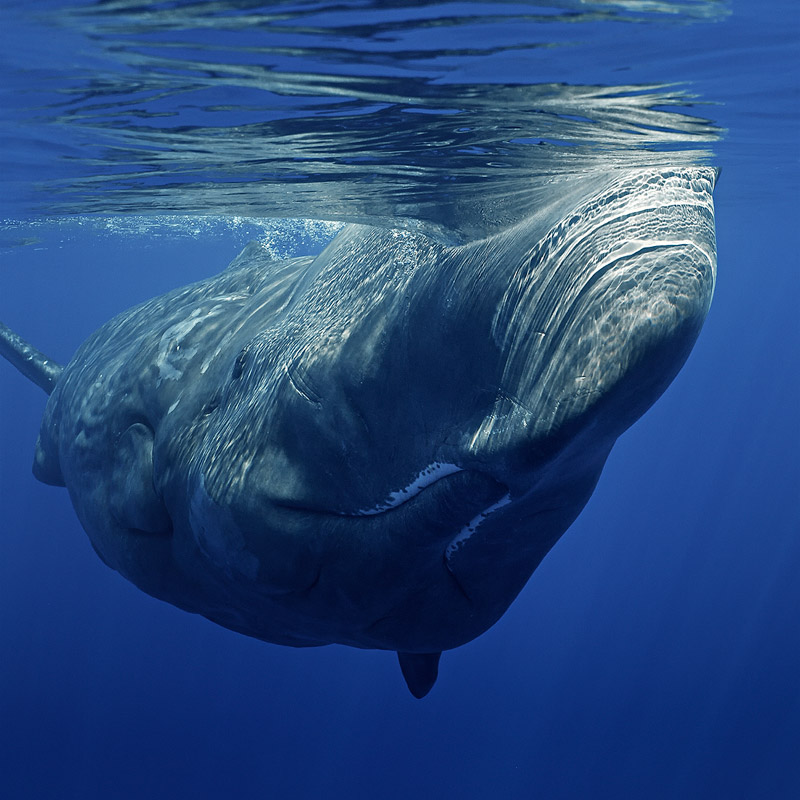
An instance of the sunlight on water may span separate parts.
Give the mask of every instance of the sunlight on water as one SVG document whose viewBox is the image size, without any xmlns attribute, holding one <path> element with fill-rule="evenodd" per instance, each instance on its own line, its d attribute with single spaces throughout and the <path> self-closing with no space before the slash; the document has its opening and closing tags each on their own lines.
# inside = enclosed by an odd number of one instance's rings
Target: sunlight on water
<svg viewBox="0 0 800 800">
<path fill-rule="evenodd" d="M 147 3 L 117 1 L 67 5 L 46 16 L 49 36 L 67 36 L 71 54 L 62 69 L 45 68 L 27 88 L 31 104 L 13 130 L 25 130 L 39 147 L 28 174 L 42 173 L 27 207 L 46 214 L 165 215 L 313 218 L 397 225 L 425 230 L 447 240 L 466 240 L 511 225 L 539 206 L 552 183 L 601 169 L 704 163 L 721 132 L 703 113 L 690 86 L 648 82 L 596 83 L 596 72 L 582 76 L 577 68 L 585 37 L 609 36 L 609 51 L 622 64 L 628 47 L 654 26 L 680 27 L 724 18 L 729 6 L 722 2 L 585 2 L 484 4 L 414 3 L 307 4 L 240 2 Z M 18 163 L 26 162 L 25 144 L 14 140 Z M 505 62 L 512 66 L 513 78 L 504 81 Z M 42 151 L 51 153 L 51 164 L 40 164 Z"/>
</svg>

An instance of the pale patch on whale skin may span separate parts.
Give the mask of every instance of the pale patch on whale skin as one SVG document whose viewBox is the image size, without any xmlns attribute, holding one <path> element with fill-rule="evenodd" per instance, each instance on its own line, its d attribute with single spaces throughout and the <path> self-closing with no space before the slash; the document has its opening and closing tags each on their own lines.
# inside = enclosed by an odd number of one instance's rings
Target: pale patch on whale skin
<svg viewBox="0 0 800 800">
<path fill-rule="evenodd" d="M 371 509 L 362 509 L 355 513 L 360 516 L 379 514 L 396 507 L 414 498 L 424 489 L 447 476 L 463 470 L 454 464 L 435 462 L 419 472 L 415 478 L 405 487 L 397 491 L 391 492 L 386 500 Z"/>
<path fill-rule="evenodd" d="M 44 482 L 68 487 L 74 507 L 100 558 L 146 592 L 247 635 L 296 647 L 334 643 L 396 651 L 411 692 L 422 697 L 436 681 L 440 652 L 470 641 L 496 622 L 587 501 L 616 438 L 656 400 L 685 362 L 707 314 L 717 273 L 712 193 L 717 174 L 711 168 L 641 169 L 589 174 L 572 182 L 524 223 L 467 244 L 447 245 L 415 232 L 346 225 L 320 255 L 279 261 L 252 244 L 223 273 L 132 308 L 100 328 L 62 369 L 0 325 L 0 353 L 50 394 L 36 449 L 34 472 Z"/>
<path fill-rule="evenodd" d="M 180 381 L 188 364 L 199 353 L 199 345 L 187 344 L 194 329 L 199 325 L 207 326 L 213 317 L 225 313 L 227 307 L 226 302 L 222 302 L 206 310 L 196 309 L 189 314 L 187 318 L 179 321 L 167 328 L 160 337 L 156 363 L 159 375 L 157 385 L 166 380 Z M 244 300 L 247 295 L 239 295 L 234 297 L 219 298 L 223 301 Z M 200 369 L 201 373 L 205 372 L 210 364 L 206 360 Z"/>
<path fill-rule="evenodd" d="M 448 544 L 445 550 L 445 557 L 448 563 L 449 563 L 459 548 L 463 546 L 476 532 L 482 523 L 486 521 L 494 512 L 506 506 L 511 502 L 511 498 L 510 494 L 505 494 L 496 502 L 492 504 L 471 520 Z"/>
</svg>

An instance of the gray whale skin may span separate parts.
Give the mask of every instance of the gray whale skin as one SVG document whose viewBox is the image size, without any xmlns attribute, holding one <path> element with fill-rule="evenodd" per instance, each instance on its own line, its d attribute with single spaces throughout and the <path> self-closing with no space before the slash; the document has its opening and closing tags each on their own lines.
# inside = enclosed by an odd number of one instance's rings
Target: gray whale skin
<svg viewBox="0 0 800 800">
<path fill-rule="evenodd" d="M 545 555 L 586 504 L 615 439 L 656 400 L 684 363 L 706 316 L 715 282 L 714 169 L 694 166 L 673 171 L 638 169 L 589 178 L 540 213 L 498 234 L 465 245 L 447 246 L 421 234 L 347 225 L 319 256 L 272 261 L 253 243 L 220 275 L 165 294 L 119 315 L 90 336 L 63 371 L 3 326 L 0 351 L 50 394 L 36 448 L 34 473 L 43 482 L 67 487 L 77 514 L 102 560 L 149 594 L 255 638 L 296 647 L 332 643 L 397 651 L 411 693 L 423 697 L 436 680 L 440 652 L 470 641 L 498 621 Z"/>
</svg>

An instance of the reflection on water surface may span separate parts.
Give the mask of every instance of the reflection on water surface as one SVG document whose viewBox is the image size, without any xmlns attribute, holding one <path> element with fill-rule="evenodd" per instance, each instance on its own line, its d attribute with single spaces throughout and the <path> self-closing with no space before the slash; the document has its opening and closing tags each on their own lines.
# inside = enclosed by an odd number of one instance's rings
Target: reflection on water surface
<svg viewBox="0 0 800 800">
<path fill-rule="evenodd" d="M 672 166 L 709 160 L 709 146 L 720 134 L 686 85 L 592 82 L 598 44 L 626 78 L 629 49 L 646 36 L 668 37 L 688 25 L 721 19 L 728 11 L 724 2 L 392 3 L 135 2 L 117 1 L 61 5 L 46 17 L 49 36 L 69 42 L 71 57 L 38 73 L 27 94 L 37 100 L 19 114 L 35 140 L 48 139 L 56 168 L 39 177 L 48 194 L 35 197 L 48 213 L 221 215 L 255 217 L 310 217 L 423 227 L 448 239 L 468 239 L 508 225 L 541 206 L 556 185 L 595 170 L 657 165 Z"/>
</svg>

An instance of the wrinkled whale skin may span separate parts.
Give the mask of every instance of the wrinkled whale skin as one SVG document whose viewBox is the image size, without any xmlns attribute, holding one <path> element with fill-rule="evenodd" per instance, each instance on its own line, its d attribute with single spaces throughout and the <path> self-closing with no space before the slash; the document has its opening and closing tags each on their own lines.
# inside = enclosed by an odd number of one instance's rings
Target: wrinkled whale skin
<svg viewBox="0 0 800 800">
<path fill-rule="evenodd" d="M 586 503 L 615 439 L 656 400 L 686 360 L 710 306 L 716 267 L 712 194 L 716 171 L 700 167 L 674 170 L 635 170 L 587 178 L 579 196 L 497 235 L 451 247 L 420 234 L 353 225 L 345 227 L 319 256 L 273 261 L 253 243 L 221 274 L 145 302 L 106 323 L 83 344 L 56 382 L 43 418 L 33 469 L 42 481 L 67 487 L 79 518 L 103 561 L 149 594 L 261 640 L 296 646 L 336 643 L 427 655 L 462 645 L 496 622 Z M 413 673 L 418 662 L 407 655 L 403 669 Z"/>
</svg>

